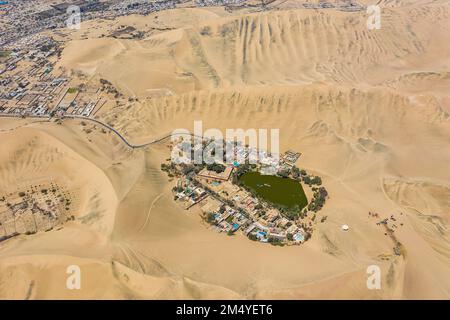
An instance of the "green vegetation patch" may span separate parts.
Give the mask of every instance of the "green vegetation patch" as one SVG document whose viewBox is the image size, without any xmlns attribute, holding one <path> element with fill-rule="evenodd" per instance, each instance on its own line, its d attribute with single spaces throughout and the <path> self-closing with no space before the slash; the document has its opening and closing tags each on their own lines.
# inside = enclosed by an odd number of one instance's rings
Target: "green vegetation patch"
<svg viewBox="0 0 450 320">
<path fill-rule="evenodd" d="M 77 92 L 78 90 L 78 88 L 69 88 L 67 91 L 67 93 L 72 94 Z"/>
<path fill-rule="evenodd" d="M 1 51 L 0 49 L 0 58 L 5 58 L 9 57 L 9 56 L 11 52 L 9 51 Z"/>
<path fill-rule="evenodd" d="M 307 199 L 301 184 L 297 181 L 289 178 L 282 178 L 277 176 L 267 175 L 262 175 L 258 172 L 247 172 L 240 177 L 239 182 L 245 187 L 253 192 L 257 196 L 262 198 L 266 201 L 279 206 L 285 207 L 289 209 L 297 207 L 303 209 L 308 203 Z"/>
<path fill-rule="evenodd" d="M 224 165 L 215 163 L 213 164 L 211 164 L 207 165 L 207 170 L 212 171 L 213 171 L 219 174 L 220 173 L 224 172 L 226 168 Z"/>
</svg>

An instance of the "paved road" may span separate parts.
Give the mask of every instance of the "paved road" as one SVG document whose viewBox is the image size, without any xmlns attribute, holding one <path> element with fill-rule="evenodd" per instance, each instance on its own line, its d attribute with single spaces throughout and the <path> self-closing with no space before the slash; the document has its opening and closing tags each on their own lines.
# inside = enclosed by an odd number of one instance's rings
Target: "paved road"
<svg viewBox="0 0 450 320">
<path fill-rule="evenodd" d="M 127 146 L 134 149 L 138 148 L 142 148 L 158 142 L 167 138 L 171 136 L 169 135 L 165 136 L 162 138 L 153 140 L 147 143 L 141 144 L 133 144 L 128 141 L 123 135 L 114 128 L 111 126 L 96 119 L 83 116 L 75 115 L 69 115 L 67 116 L 63 116 L 63 119 L 79 119 L 83 121 L 86 121 L 93 122 L 111 131 L 117 135 Z"/>
<path fill-rule="evenodd" d="M 171 137 L 174 135 L 181 135 L 181 133 L 170 133 L 166 134 L 159 138 L 154 139 L 146 143 L 142 144 L 133 144 L 129 142 L 128 141 L 123 135 L 114 128 L 111 126 L 96 119 L 88 117 L 77 115 L 69 115 L 67 116 L 63 116 L 64 119 L 77 119 L 89 121 L 93 122 L 100 125 L 116 134 L 128 147 L 135 149 L 140 148 L 144 148 L 153 144 L 155 144 Z M 191 137 L 195 137 L 197 135 L 195 135 L 191 133 Z M 197 137 L 202 138 L 204 137 L 197 136 Z"/>
<path fill-rule="evenodd" d="M 146 143 L 142 144 L 132 144 L 119 132 L 116 129 L 109 125 L 96 119 L 79 115 L 66 115 L 61 118 L 64 119 L 77 119 L 89 122 L 93 122 L 109 130 L 118 136 L 128 147 L 133 149 L 144 148 L 151 145 L 159 142 L 171 137 L 173 135 L 172 133 L 166 134 L 159 138 L 154 139 Z M 0 115 L 0 117 L 9 118 L 32 119 L 44 119 L 40 122 L 50 122 L 52 118 L 45 116 L 30 116 L 24 117 L 20 115 Z M 195 136 L 192 133 L 191 136 Z"/>
</svg>

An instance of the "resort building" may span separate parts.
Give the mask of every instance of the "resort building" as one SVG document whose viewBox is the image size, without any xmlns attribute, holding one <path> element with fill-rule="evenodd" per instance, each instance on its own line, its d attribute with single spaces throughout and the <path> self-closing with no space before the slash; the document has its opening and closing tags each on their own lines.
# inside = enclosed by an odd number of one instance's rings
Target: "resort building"
<svg viewBox="0 0 450 320">
<path fill-rule="evenodd" d="M 207 179 L 211 179 L 225 181 L 229 180 L 234 168 L 231 166 L 227 166 L 223 172 L 219 173 L 205 169 L 204 169 L 200 172 L 198 174 L 199 177 Z"/>
</svg>

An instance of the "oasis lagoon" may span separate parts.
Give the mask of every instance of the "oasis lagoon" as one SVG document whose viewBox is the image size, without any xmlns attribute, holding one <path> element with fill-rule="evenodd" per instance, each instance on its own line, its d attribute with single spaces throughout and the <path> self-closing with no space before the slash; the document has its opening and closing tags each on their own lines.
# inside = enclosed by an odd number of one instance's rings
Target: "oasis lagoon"
<svg viewBox="0 0 450 320">
<path fill-rule="evenodd" d="M 302 210 L 308 203 L 305 193 L 300 182 L 293 179 L 269 175 L 262 175 L 258 172 L 246 172 L 240 177 L 239 181 L 247 188 L 254 192 L 258 196 L 271 203 L 277 205 L 291 209 L 297 206 Z"/>
</svg>

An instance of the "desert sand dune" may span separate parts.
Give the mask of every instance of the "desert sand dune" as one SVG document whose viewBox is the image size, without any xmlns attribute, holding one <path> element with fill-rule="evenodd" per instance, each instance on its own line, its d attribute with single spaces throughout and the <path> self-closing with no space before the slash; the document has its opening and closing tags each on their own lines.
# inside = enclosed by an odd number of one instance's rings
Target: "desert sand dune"
<svg viewBox="0 0 450 320">
<path fill-rule="evenodd" d="M 180 28 L 159 33 L 139 42 L 128 40 L 119 40 L 123 47 L 132 47 L 124 52 L 116 50 L 117 41 L 107 40 L 83 40 L 70 44 L 60 66 L 79 69 L 88 73 L 95 66 L 98 74 L 107 78 L 119 87 L 133 95 L 149 96 L 149 89 L 166 88 L 176 93 L 197 89 L 206 89 L 242 85 L 291 84 L 324 81 L 340 84 L 364 85 L 378 83 L 399 77 L 420 66 L 422 72 L 433 70 L 444 72 L 448 71 L 450 53 L 446 43 L 450 40 L 447 30 L 449 15 L 448 6 L 436 6 L 401 9 L 385 9 L 382 16 L 383 28 L 374 32 L 367 29 L 366 22 L 367 18 L 364 13 L 347 14 L 342 12 L 328 11 L 318 13 L 308 10 L 279 11 L 213 19 L 209 19 L 199 24 L 192 22 Z M 97 56 L 106 47 L 109 56 Z M 143 73 L 148 75 L 144 77 L 136 76 Z M 433 24 L 425 23 L 432 20 Z"/>
<path fill-rule="evenodd" d="M 383 7 L 382 30 L 367 30 L 365 13 L 299 9 L 228 13 L 217 8 L 171 10 L 146 17 L 122 17 L 114 21 L 88 22 L 99 29 L 74 31 L 57 66 L 75 74 L 82 71 L 92 83 L 106 78 L 126 97 L 139 98 L 126 105 L 107 109 L 98 119 L 111 125 L 131 143 L 141 144 L 166 135 L 179 128 L 192 129 L 195 120 L 202 120 L 204 129 L 211 128 L 280 128 L 280 150 L 295 149 L 303 153 L 298 166 L 321 176 L 331 197 L 318 217 L 328 216 L 326 223 L 318 223 L 312 239 L 301 246 L 276 247 L 253 242 L 240 235 L 231 237 L 213 232 L 205 226 L 196 210 L 184 211 L 172 200 L 172 184 L 159 165 L 170 156 L 165 142 L 132 150 L 111 132 L 103 133 L 93 125 L 90 134 L 83 129 L 79 120 L 64 120 L 62 124 L 5 120 L 1 121 L 0 190 L 12 193 L 18 186 L 42 179 L 57 179 L 78 192 L 80 201 L 75 220 L 68 222 L 59 230 L 26 236 L 21 235 L 0 243 L 0 297 L 27 299 L 51 298 L 176 299 L 222 298 L 331 299 L 448 299 L 450 295 L 449 269 L 450 151 L 449 41 L 450 9 L 446 1 L 386 1 L 379 2 Z M 143 39 L 114 39 L 105 31 L 129 24 L 146 33 Z M 82 291 L 66 290 L 66 267 L 73 264 L 82 266 Z M 368 290 L 366 267 L 379 264 L 382 272 L 382 290 Z M 402 243 L 403 251 L 398 255 L 393 252 L 394 241 L 377 222 L 396 216 L 395 238 Z M 368 211 L 379 213 L 379 219 L 369 218 Z M 340 231 L 343 224 L 351 226 L 348 232 Z"/>
</svg>

